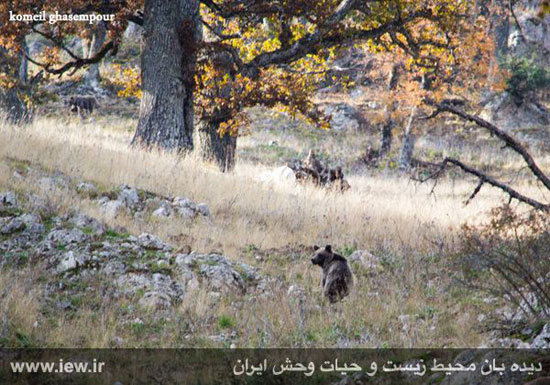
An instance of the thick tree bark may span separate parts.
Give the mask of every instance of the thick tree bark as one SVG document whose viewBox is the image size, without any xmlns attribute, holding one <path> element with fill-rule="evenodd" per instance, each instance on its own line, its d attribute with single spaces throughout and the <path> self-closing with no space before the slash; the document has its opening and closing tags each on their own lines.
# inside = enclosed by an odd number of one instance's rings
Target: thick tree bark
<svg viewBox="0 0 550 385">
<path fill-rule="evenodd" d="M 0 117 L 4 119 L 11 124 L 21 124 L 27 122 L 30 118 L 29 112 L 27 106 L 20 97 L 17 91 L 18 91 L 16 87 L 8 89 L 0 89 L 0 110 L 3 116 Z"/>
<path fill-rule="evenodd" d="M 381 141 L 380 146 L 379 157 L 382 158 L 386 153 L 390 151 L 393 137 L 392 133 L 394 125 L 393 116 L 395 109 L 395 100 L 390 100 L 385 107 L 384 112 L 385 117 L 385 121 L 382 126 L 381 133 Z M 399 79 L 400 64 L 394 64 L 391 71 L 390 75 L 388 79 L 387 90 L 391 92 L 396 89 Z"/>
<path fill-rule="evenodd" d="M 199 19 L 199 0 L 146 0 L 144 14 L 144 44 L 142 56 L 142 96 L 137 129 L 132 144 L 148 147 L 156 146 L 169 150 L 185 151 L 193 148 L 193 95 L 197 48 L 201 38 L 201 27 Z"/>
<path fill-rule="evenodd" d="M 26 56 L 28 56 L 28 46 L 25 38 L 23 38 L 21 43 L 24 54 L 20 55 L 18 73 L 18 77 L 22 84 L 27 84 L 28 82 L 28 61 Z"/>
<path fill-rule="evenodd" d="M 416 138 L 414 134 L 414 124 L 417 108 L 413 107 L 411 114 L 408 121 L 403 140 L 399 163 L 399 167 L 404 170 L 410 169 L 413 155 Z"/>
<path fill-rule="evenodd" d="M 392 132 L 394 124 L 387 106 L 386 108 L 385 114 L 386 116 L 385 121 L 382 127 L 381 132 L 381 141 L 379 155 L 380 158 L 384 157 L 390 150 L 391 148 L 393 136 Z"/>
<path fill-rule="evenodd" d="M 237 137 L 226 134 L 220 137 L 219 130 L 219 122 L 215 122 L 201 121 L 197 127 L 197 131 L 199 146 L 199 153 L 204 160 L 216 164 L 222 172 L 226 172 L 230 171 L 234 168 Z"/>
<path fill-rule="evenodd" d="M 92 27 L 90 38 L 83 41 L 84 57 L 88 59 L 93 57 L 102 49 L 106 36 L 106 28 L 104 22 L 100 22 L 100 23 Z M 87 85 L 93 88 L 99 87 L 100 78 L 99 63 L 94 63 L 89 66 L 84 78 Z"/>
<path fill-rule="evenodd" d="M 22 54 L 15 58 L 9 56 L 8 52 L 0 48 L 0 72 L 7 74 L 17 80 L 17 85 L 10 88 L 4 88 L 0 87 L 0 118 L 11 124 L 20 124 L 28 122 L 32 118 L 26 103 L 23 101 L 22 96 L 27 79 L 27 61 Z M 23 50 L 27 50 L 26 42 L 23 40 L 21 44 Z"/>
</svg>

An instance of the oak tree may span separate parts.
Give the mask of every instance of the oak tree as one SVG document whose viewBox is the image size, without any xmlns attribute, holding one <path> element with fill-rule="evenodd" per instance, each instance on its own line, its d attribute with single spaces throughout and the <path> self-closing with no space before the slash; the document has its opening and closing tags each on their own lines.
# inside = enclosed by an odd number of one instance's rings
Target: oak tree
<svg viewBox="0 0 550 385">
<path fill-rule="evenodd" d="M 168 2 L 160 0 L 71 0 L 22 0 L 3 2 L 0 6 L 0 44 L 13 56 L 24 57 L 53 75 L 71 74 L 80 68 L 97 63 L 107 55 L 115 53 L 128 22 L 140 24 L 144 29 L 144 40 L 140 67 L 141 99 L 139 116 L 133 144 L 148 147 L 157 146 L 168 150 L 187 151 L 194 148 L 194 135 L 199 138 L 199 146 L 205 158 L 215 161 L 224 171 L 233 167 L 237 137 L 247 123 L 246 108 L 255 105 L 266 105 L 323 126 L 327 126 L 327 119 L 315 109 L 312 98 L 317 86 L 329 70 L 329 63 L 342 50 L 359 44 L 373 52 L 385 52 L 407 64 L 408 79 L 429 78 L 432 85 L 429 90 L 442 92 L 444 86 L 458 81 L 459 68 L 475 48 L 475 44 L 463 44 L 464 33 L 476 34 L 477 13 L 474 2 L 463 0 L 178 0 Z M 67 37 L 83 34 L 88 25 L 84 22 L 58 22 L 53 24 L 41 21 L 22 22 L 9 20 L 9 12 L 20 14 L 56 13 L 61 14 L 115 14 L 114 21 L 106 23 L 106 38 L 101 48 L 96 47 L 95 54 L 84 57 L 71 50 L 66 43 Z M 53 44 L 38 58 L 31 58 L 22 48 L 21 42 L 28 33 L 38 33 Z M 401 86 L 405 90 L 422 88 L 413 81 Z"/>
</svg>

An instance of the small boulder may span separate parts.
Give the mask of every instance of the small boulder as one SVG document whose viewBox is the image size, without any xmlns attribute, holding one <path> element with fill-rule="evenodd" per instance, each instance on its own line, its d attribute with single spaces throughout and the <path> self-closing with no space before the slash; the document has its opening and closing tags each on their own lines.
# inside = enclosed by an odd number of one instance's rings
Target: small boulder
<svg viewBox="0 0 550 385">
<path fill-rule="evenodd" d="M 205 217 L 209 217 L 210 215 L 210 211 L 208 205 L 204 203 L 201 203 L 196 206 L 196 211 Z"/>
<path fill-rule="evenodd" d="M 188 208 L 192 210 L 192 211 L 196 211 L 197 208 L 195 203 L 189 199 L 187 198 L 179 197 L 175 197 L 173 200 L 173 205 L 177 208 Z"/>
<path fill-rule="evenodd" d="M 164 218 L 169 217 L 173 214 L 173 210 L 171 206 L 166 202 L 162 202 L 160 206 L 154 212 L 153 210 L 152 216 L 158 218 Z"/>
<path fill-rule="evenodd" d="M 12 234 L 16 232 L 24 230 L 26 226 L 24 221 L 19 217 L 15 217 L 10 220 L 0 228 L 0 233 L 6 235 Z"/>
<path fill-rule="evenodd" d="M 379 260 L 372 254 L 365 250 L 357 250 L 349 256 L 350 263 L 357 263 L 370 270 L 374 270 L 379 268 Z"/>
<path fill-rule="evenodd" d="M 196 216 L 196 211 L 188 207 L 177 207 L 176 210 L 179 216 L 185 219 L 190 220 L 194 219 Z"/>
<path fill-rule="evenodd" d="M 140 202 L 139 194 L 137 189 L 124 185 L 122 185 L 118 194 L 118 201 L 122 202 L 127 208 L 132 209 L 136 209 Z"/>
<path fill-rule="evenodd" d="M 92 183 L 88 182 L 79 182 L 76 188 L 76 191 L 81 194 L 84 194 L 90 196 L 97 195 L 98 191 L 97 187 Z"/>
<path fill-rule="evenodd" d="M 65 253 L 57 267 L 57 272 L 61 273 L 75 269 L 78 265 L 77 257 L 73 251 L 68 251 L 70 252 Z"/>
<path fill-rule="evenodd" d="M 365 120 L 359 111 L 351 105 L 344 103 L 338 103 L 336 104 L 327 104 L 321 107 L 322 111 L 331 118 L 330 125 L 334 131 L 355 131 L 365 127 Z"/>
<path fill-rule="evenodd" d="M 172 250 L 172 246 L 153 235 L 146 233 L 142 233 L 144 234 L 139 235 L 137 239 L 137 244 L 141 247 L 148 250 L 159 250 L 168 251 Z"/>
<path fill-rule="evenodd" d="M 55 177 L 48 176 L 38 179 L 38 185 L 42 192 L 47 193 L 58 190 L 68 190 L 69 188 L 68 184 L 64 178 L 60 177 Z"/>
<path fill-rule="evenodd" d="M 45 227 L 42 223 L 42 220 L 39 214 L 33 213 L 28 214 L 24 214 L 19 217 L 25 224 L 25 233 L 30 234 L 36 235 L 41 234 L 45 232 Z"/>
<path fill-rule="evenodd" d="M 69 219 L 70 223 L 78 227 L 92 230 L 96 235 L 102 235 L 105 231 L 105 227 L 98 221 L 94 218 L 81 213 L 77 213 Z"/>
<path fill-rule="evenodd" d="M 57 245 L 66 245 L 74 243 L 82 243 L 88 240 L 88 236 L 79 229 L 76 228 L 72 229 L 66 229 L 54 230 L 48 234 L 48 239 Z"/>
<path fill-rule="evenodd" d="M 17 207 L 18 204 L 17 199 L 15 193 L 14 193 L 10 191 L 8 191 L 0 193 L 0 207 Z"/>
<path fill-rule="evenodd" d="M 102 204 L 102 211 L 105 216 L 110 219 L 113 219 L 120 215 L 124 210 L 125 206 L 121 201 L 117 200 L 111 200 Z"/>
<path fill-rule="evenodd" d="M 533 340 L 531 344 L 531 348 L 536 349 L 549 349 L 550 347 L 550 323 L 546 323 L 543 328 L 537 337 Z"/>
<path fill-rule="evenodd" d="M 141 307 L 149 309 L 155 309 L 155 310 L 168 308 L 171 304 L 171 299 L 169 295 L 165 293 L 158 291 L 151 291 L 145 293 L 143 297 L 137 302 Z"/>
</svg>

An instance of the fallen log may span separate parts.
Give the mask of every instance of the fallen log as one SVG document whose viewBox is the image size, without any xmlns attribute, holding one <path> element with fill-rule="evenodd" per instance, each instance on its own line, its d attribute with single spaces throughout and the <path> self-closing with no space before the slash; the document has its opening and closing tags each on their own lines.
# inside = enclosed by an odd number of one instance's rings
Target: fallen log
<svg viewBox="0 0 550 385">
<path fill-rule="evenodd" d="M 341 167 L 331 168 L 325 165 L 318 159 L 313 150 L 310 150 L 307 157 L 303 161 L 297 160 L 287 163 L 288 167 L 293 170 L 297 181 L 304 183 L 311 183 L 318 187 L 336 190 L 336 191 L 343 192 L 349 189 L 350 185 L 344 177 L 344 174 Z"/>
</svg>

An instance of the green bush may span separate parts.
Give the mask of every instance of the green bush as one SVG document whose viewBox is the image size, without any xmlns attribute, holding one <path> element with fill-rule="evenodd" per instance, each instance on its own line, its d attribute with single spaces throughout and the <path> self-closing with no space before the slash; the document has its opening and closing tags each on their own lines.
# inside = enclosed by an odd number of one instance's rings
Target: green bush
<svg viewBox="0 0 550 385">
<path fill-rule="evenodd" d="M 543 88 L 550 86 L 550 72 L 548 68 L 536 63 L 535 57 L 521 57 L 509 56 L 501 63 L 501 67 L 505 70 L 509 72 L 509 76 L 506 82 L 506 90 L 519 104 L 523 101 L 527 95 Z"/>
</svg>

